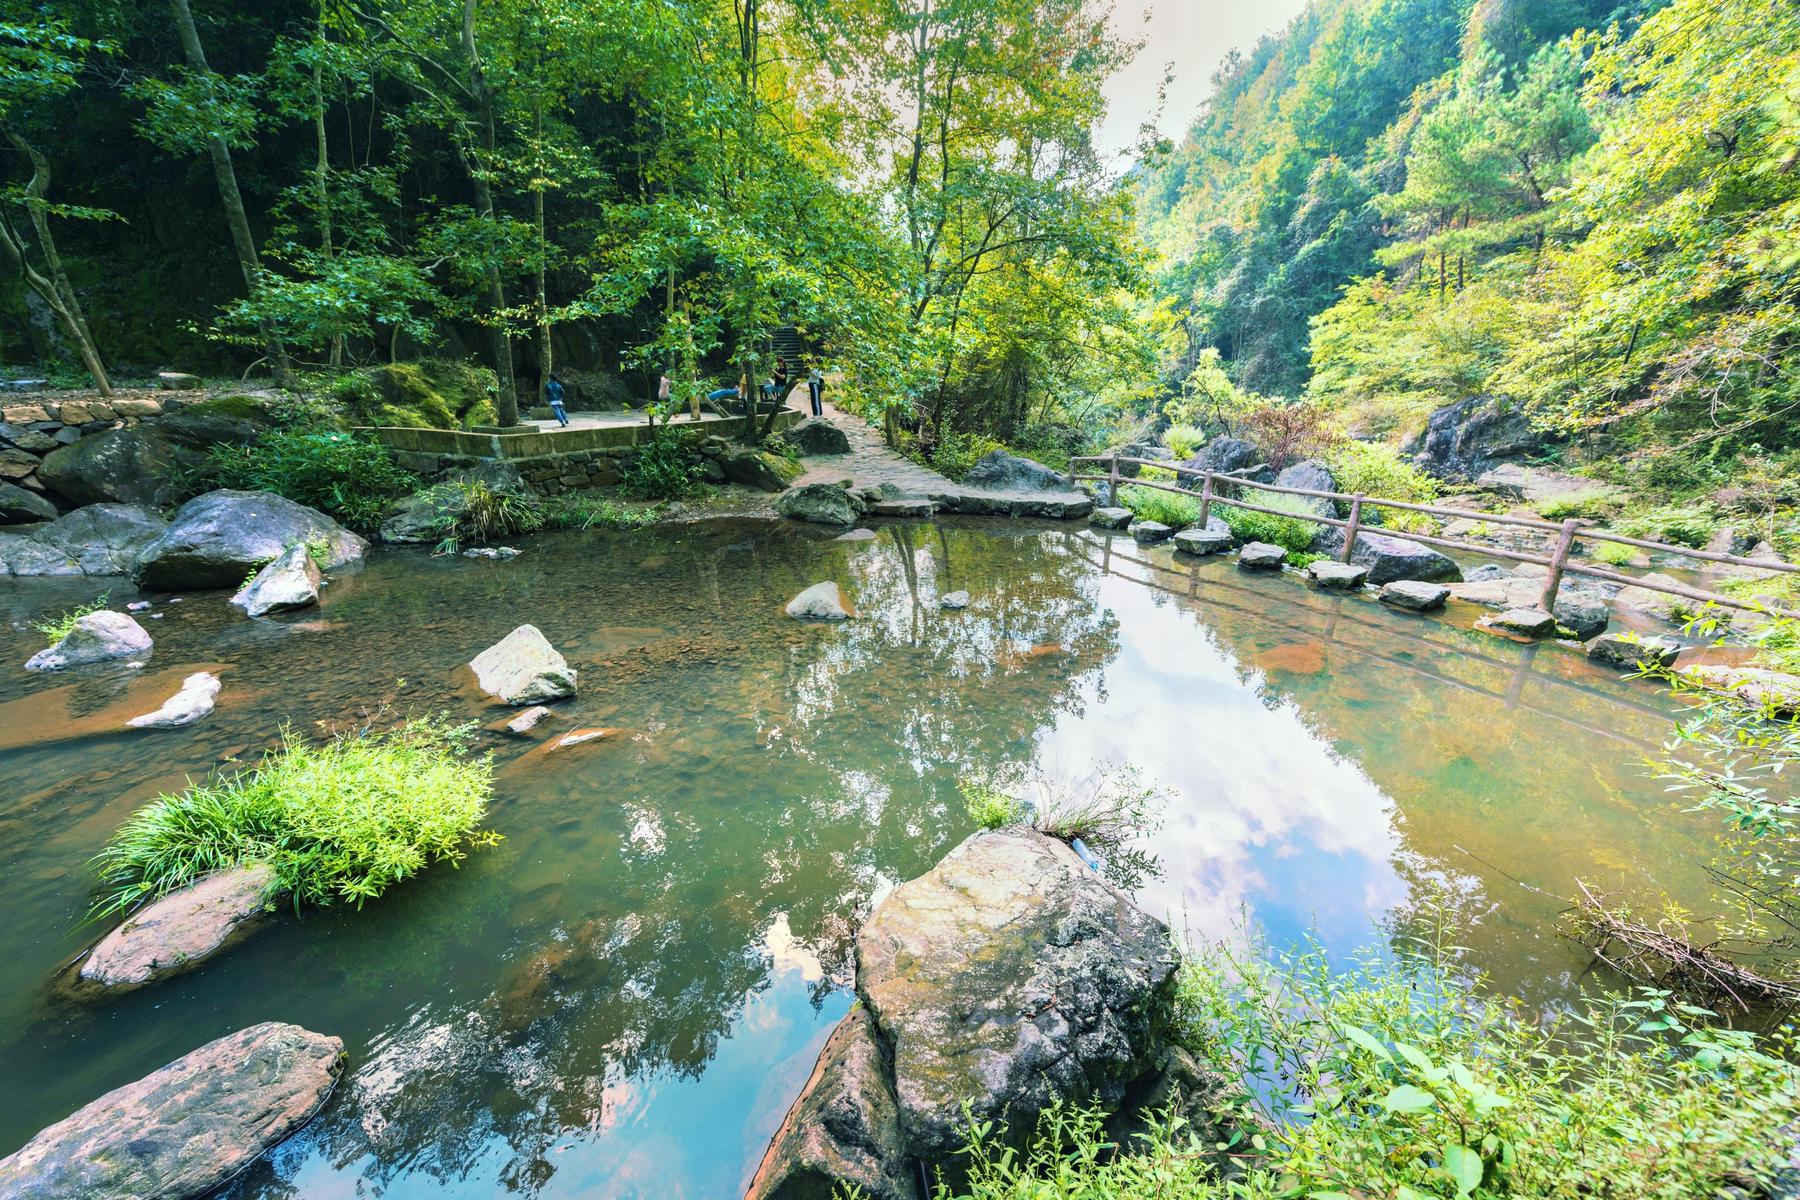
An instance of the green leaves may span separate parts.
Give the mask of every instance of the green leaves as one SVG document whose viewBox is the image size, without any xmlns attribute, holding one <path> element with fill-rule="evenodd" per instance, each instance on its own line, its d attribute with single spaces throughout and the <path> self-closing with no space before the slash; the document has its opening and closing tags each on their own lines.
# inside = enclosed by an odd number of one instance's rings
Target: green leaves
<svg viewBox="0 0 1800 1200">
<path fill-rule="evenodd" d="M 1410 1114 L 1423 1112 L 1435 1107 L 1437 1100 L 1433 1094 L 1412 1084 L 1402 1084 L 1390 1090 L 1379 1102 L 1382 1107 L 1391 1113 Z"/>
<path fill-rule="evenodd" d="M 1443 1148 L 1445 1172 L 1455 1185 L 1459 1196 L 1468 1196 L 1480 1185 L 1486 1167 L 1477 1152 L 1462 1144 L 1448 1144 Z"/>
</svg>

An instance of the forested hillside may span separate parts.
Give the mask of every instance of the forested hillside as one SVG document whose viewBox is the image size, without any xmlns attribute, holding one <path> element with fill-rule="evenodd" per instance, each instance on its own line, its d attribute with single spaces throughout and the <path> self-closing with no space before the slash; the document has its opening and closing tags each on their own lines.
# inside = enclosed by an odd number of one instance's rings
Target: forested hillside
<svg viewBox="0 0 1800 1200">
<path fill-rule="evenodd" d="M 1800 9 L 1782 0 L 1478 0 L 1316 0 L 1288 28 L 1221 66 L 1215 95 L 1185 141 L 1140 179 L 1143 225 L 1164 259 L 1158 287 L 1184 316 L 1191 345 L 1177 376 L 1201 368 L 1190 390 L 1216 378 L 1213 349 L 1238 389 L 1318 403 L 1358 433 L 1410 439 L 1433 409 L 1467 399 L 1526 414 L 1540 431 L 1578 435 L 1590 469 L 1649 473 L 1670 490 L 1718 486 L 1734 460 L 1770 502 L 1792 503 L 1786 453 L 1800 442 L 1794 352 L 1800 321 Z"/>
<path fill-rule="evenodd" d="M 428 355 L 476 359 L 494 372 L 500 418 L 561 366 L 583 399 L 649 399 L 666 371 L 681 402 L 696 389 L 768 372 L 773 332 L 795 326 L 810 360 L 833 371 L 838 398 L 866 403 L 931 444 L 941 430 L 978 427 L 1011 436 L 1108 380 L 1154 378 L 1154 362 L 1129 317 L 1142 270 L 1125 189 L 1101 167 L 1088 138 L 1103 109 L 1099 85 L 1128 53 L 1081 0 L 955 0 L 920 11 L 878 2 L 579 0 L 137 0 L 12 0 L 0 7 L 0 125 L 5 129 L 0 248 L 7 250 L 0 342 L 7 363 L 50 363 L 68 381 L 170 365 L 279 375 Z"/>
</svg>

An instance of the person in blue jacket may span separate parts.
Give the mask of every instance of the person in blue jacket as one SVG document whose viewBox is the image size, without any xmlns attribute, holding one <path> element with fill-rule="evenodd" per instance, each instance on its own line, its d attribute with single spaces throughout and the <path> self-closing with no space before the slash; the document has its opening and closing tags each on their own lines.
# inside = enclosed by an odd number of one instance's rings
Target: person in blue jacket
<svg viewBox="0 0 1800 1200">
<path fill-rule="evenodd" d="M 553 372 L 544 385 L 545 397 L 561 426 L 566 427 L 571 423 L 564 405 L 564 386 Z"/>
</svg>

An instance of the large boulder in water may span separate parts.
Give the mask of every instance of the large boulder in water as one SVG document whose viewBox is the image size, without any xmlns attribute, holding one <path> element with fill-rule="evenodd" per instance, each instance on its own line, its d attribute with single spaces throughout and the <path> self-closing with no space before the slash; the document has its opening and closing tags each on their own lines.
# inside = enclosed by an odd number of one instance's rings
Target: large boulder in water
<svg viewBox="0 0 1800 1200">
<path fill-rule="evenodd" d="M 189 501 L 176 511 L 168 529 L 141 552 L 137 562 L 137 577 L 143 586 L 162 589 L 238 587 L 247 575 L 297 545 L 318 544 L 322 569 L 332 570 L 362 561 L 368 544 L 322 513 L 271 493 L 220 489 Z"/>
<path fill-rule="evenodd" d="M 881 903 L 857 935 L 858 989 L 890 1054 L 893 1084 L 908 1151 L 928 1164 L 952 1165 L 969 1121 L 1004 1121 L 1017 1142 L 1029 1138 L 1038 1114 L 1058 1101 L 1097 1102 L 1117 1109 L 1130 1087 L 1157 1069 L 1156 1029 L 1171 997 L 1175 964 L 1168 929 L 1082 863 L 1068 846 L 1024 826 L 972 834 L 927 874 L 896 887 Z"/>
<path fill-rule="evenodd" d="M 134 425 L 90 435 L 50 453 L 38 464 L 37 473 L 46 488 L 73 506 L 106 502 L 165 504 L 179 496 L 179 477 L 199 460 L 196 453 L 173 443 L 153 426 Z"/>
<path fill-rule="evenodd" d="M 1350 562 L 1370 567 L 1368 583 L 1377 587 L 1396 580 L 1443 581 L 1461 581 L 1462 571 L 1454 560 L 1422 544 L 1401 537 L 1363 531 L 1358 534 Z M 1313 552 L 1332 557 L 1338 557 L 1344 545 L 1344 531 L 1327 525 L 1313 539 L 1310 548 Z"/>
<path fill-rule="evenodd" d="M 190 1200 L 207 1195 L 306 1124 L 327 1099 L 342 1069 L 342 1041 L 289 1024 L 271 1022 L 255 1025 L 202 1046 L 140 1080 L 110 1092 L 39 1134 L 0 1164 L 0 1200 L 134 1198 L 138 1200 Z"/>
<path fill-rule="evenodd" d="M 61 670 L 67 667 L 140 657 L 152 651 L 152 639 L 138 623 L 126 614 L 103 610 L 85 614 L 77 619 L 68 633 L 55 644 L 32 657 L 25 665 L 26 670 L 35 672 Z"/>
<path fill-rule="evenodd" d="M 263 568 L 229 601 L 252 617 L 306 608 L 318 603 L 322 578 L 309 546 L 297 543 Z"/>
<path fill-rule="evenodd" d="M 793 519 L 815 523 L 842 526 L 853 524 L 865 507 L 862 501 L 837 484 L 815 483 L 788 490 L 781 495 L 775 506 L 778 513 Z"/>
<path fill-rule="evenodd" d="M 1011 491 L 1065 491 L 1073 486 L 1068 477 L 1032 460 L 997 449 L 980 458 L 962 481 L 966 486 Z"/>
<path fill-rule="evenodd" d="M 167 530 L 168 522 L 142 505 L 96 504 L 77 509 L 48 523 L 17 534 L 0 534 L 0 572 L 16 575 L 128 575 L 142 550 Z"/>
<path fill-rule="evenodd" d="M 576 693 L 577 674 L 534 625 L 526 624 L 518 627 L 502 640 L 479 654 L 469 664 L 481 689 L 506 704 L 527 705 L 566 698 Z"/>
<path fill-rule="evenodd" d="M 276 882 L 273 870 L 266 865 L 256 864 L 219 871 L 164 896 L 132 914 L 95 945 L 76 971 L 77 987 L 83 991 L 115 995 L 191 969 L 240 940 L 265 912 Z"/>
<path fill-rule="evenodd" d="M 845 1016 L 830 1036 L 802 1092 L 771 1143 L 747 1191 L 746 1200 L 832 1200 L 854 1186 L 865 1200 L 915 1200 L 916 1192 L 899 1120 L 898 1106 L 874 1023 L 866 1007 L 858 1007 Z"/>
</svg>

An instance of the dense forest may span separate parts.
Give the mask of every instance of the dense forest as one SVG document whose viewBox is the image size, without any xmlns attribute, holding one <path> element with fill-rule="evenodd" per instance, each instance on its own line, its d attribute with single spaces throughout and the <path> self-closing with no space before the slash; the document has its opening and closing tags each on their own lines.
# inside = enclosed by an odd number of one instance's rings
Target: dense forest
<svg viewBox="0 0 1800 1200">
<path fill-rule="evenodd" d="M 1183 317 L 1188 346 L 1169 378 L 1204 403 L 1209 392 L 1240 404 L 1248 393 L 1309 404 L 1357 433 L 1407 444 L 1435 408 L 1466 401 L 1524 412 L 1540 431 L 1577 438 L 1570 459 L 1675 493 L 1724 483 L 1728 468 L 1766 504 L 1792 504 L 1790 455 L 1800 434 L 1794 354 L 1800 267 L 1800 10 L 1780 0 L 1479 0 L 1315 0 L 1291 25 L 1219 68 L 1214 96 L 1184 142 L 1147 169 L 1138 183 L 1145 231 L 1161 255 L 1160 293 Z"/>
</svg>

